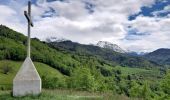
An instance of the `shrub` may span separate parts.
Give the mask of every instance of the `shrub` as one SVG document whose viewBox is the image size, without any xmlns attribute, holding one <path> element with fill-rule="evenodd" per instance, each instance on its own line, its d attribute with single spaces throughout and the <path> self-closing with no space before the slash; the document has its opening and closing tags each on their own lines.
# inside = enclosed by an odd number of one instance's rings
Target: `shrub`
<svg viewBox="0 0 170 100">
<path fill-rule="evenodd" d="M 72 74 L 71 73 L 71 77 L 69 83 L 69 87 L 71 88 L 75 88 L 81 90 L 83 90 L 94 91 L 96 87 L 95 86 L 96 82 L 95 84 L 95 80 L 94 76 L 93 76 L 88 68 L 83 68 L 79 67 L 81 68 L 76 68 Z"/>
<path fill-rule="evenodd" d="M 42 84 L 43 82 L 42 87 L 44 88 L 53 89 L 61 87 L 59 88 L 65 88 L 66 86 L 65 79 L 60 78 L 55 76 L 56 77 L 48 77 L 43 75 L 42 78 Z"/>
<path fill-rule="evenodd" d="M 7 74 L 12 71 L 12 68 L 10 64 L 8 63 L 4 63 L 4 64 L 1 69 L 3 74 Z"/>
</svg>

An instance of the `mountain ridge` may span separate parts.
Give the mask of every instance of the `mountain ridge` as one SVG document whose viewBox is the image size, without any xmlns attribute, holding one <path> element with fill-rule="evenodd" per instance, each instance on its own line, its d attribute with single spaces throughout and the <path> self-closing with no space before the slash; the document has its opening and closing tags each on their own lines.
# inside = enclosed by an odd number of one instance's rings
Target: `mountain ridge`
<svg viewBox="0 0 170 100">
<path fill-rule="evenodd" d="M 87 55 L 99 57 L 101 59 L 105 60 L 113 65 L 117 64 L 122 66 L 139 67 L 140 65 L 141 69 L 144 65 L 145 66 L 149 67 L 160 66 L 155 63 L 149 62 L 141 57 L 137 57 L 131 56 L 130 55 L 116 52 L 115 51 L 104 48 L 101 48 L 97 46 L 92 45 L 88 45 L 80 44 L 76 42 L 73 42 L 69 40 L 70 41 L 56 42 L 48 43 L 52 46 L 51 47 L 61 50 L 62 52 L 63 50 L 71 53 L 75 53 L 79 55 Z"/>
<path fill-rule="evenodd" d="M 170 49 L 168 48 L 161 48 L 159 49 L 158 49 L 154 51 L 147 54 L 143 55 L 143 57 L 151 61 L 156 62 L 160 64 L 165 64 L 170 65 Z"/>
<path fill-rule="evenodd" d="M 105 41 L 99 41 L 96 45 L 96 46 L 100 46 L 99 47 L 112 50 L 116 52 L 123 53 L 124 53 L 128 52 L 124 50 L 116 44 L 113 44 L 109 42 Z"/>
</svg>

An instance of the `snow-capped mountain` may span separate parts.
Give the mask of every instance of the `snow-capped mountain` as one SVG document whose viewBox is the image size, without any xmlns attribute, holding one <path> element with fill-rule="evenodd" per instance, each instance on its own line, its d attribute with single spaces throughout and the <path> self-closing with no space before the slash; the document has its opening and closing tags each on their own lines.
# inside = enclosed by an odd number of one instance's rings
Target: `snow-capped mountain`
<svg viewBox="0 0 170 100">
<path fill-rule="evenodd" d="M 47 37 L 45 41 L 49 43 L 52 42 L 60 42 L 67 41 L 67 39 L 55 37 L 48 37 L 48 39 Z"/>
<path fill-rule="evenodd" d="M 111 42 L 104 41 L 100 41 L 95 45 L 101 47 L 102 48 L 106 48 L 112 50 L 116 52 L 122 53 L 126 53 L 127 52 L 118 46 L 118 45 L 110 43 Z"/>
</svg>

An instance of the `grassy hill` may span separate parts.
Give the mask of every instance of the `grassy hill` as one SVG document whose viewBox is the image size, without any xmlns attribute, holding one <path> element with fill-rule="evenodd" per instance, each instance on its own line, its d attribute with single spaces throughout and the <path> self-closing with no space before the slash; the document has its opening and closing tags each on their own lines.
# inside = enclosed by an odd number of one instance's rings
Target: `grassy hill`
<svg viewBox="0 0 170 100">
<path fill-rule="evenodd" d="M 119 100 L 126 99 L 126 100 L 131 99 L 123 95 L 113 95 L 111 91 L 111 93 L 107 92 L 106 93 L 100 92 L 102 93 L 97 93 L 82 91 L 76 91 L 71 89 L 71 90 L 62 89 L 58 89 L 50 90 L 44 89 L 41 95 L 37 97 L 29 96 L 20 98 L 21 99 L 24 100 L 32 99 L 45 100 L 49 99 L 52 100 L 52 99 L 56 100 L 103 100 L 105 97 L 105 100 L 113 100 L 114 97 L 116 99 L 114 100 Z M 9 99 L 18 100 L 19 98 L 15 98 L 11 97 L 10 95 L 10 91 L 12 88 L 12 81 L 17 72 L 21 66 L 23 62 L 21 61 L 17 62 L 19 61 L 2 60 L 1 62 L 0 60 L 0 99 L 4 99 L 8 100 Z M 68 77 L 66 76 L 65 76 L 57 70 L 45 64 L 37 62 L 34 62 L 36 68 L 39 73 L 41 78 L 44 76 L 45 76 L 48 78 L 53 77 L 53 78 L 57 77 L 64 80 Z M 10 69 L 8 73 L 6 74 L 3 73 L 3 68 L 4 66 L 8 66 Z M 131 69 L 127 68 L 125 69 L 129 70 Z M 126 71 L 125 73 L 122 74 L 126 74 Z M 130 73 L 132 74 L 131 71 Z M 144 69 L 143 71 L 145 71 Z M 44 85 L 44 82 L 43 83 Z"/>
<path fill-rule="evenodd" d="M 4 61 L 0 61 L 0 88 L 2 89 L 5 88 L 3 89 L 7 88 L 5 89 L 11 89 L 12 85 L 12 83 L 13 79 L 21 66 L 23 62 L 12 61 L 6 60 L 2 60 Z M 66 76 L 65 76 L 62 74 L 57 70 L 45 64 L 37 62 L 34 62 L 36 68 L 40 75 L 40 77 L 46 76 L 47 78 L 54 77 L 54 78 L 57 77 L 64 80 Z M 4 66 L 8 66 L 10 69 L 8 73 L 6 74 L 3 73 L 3 68 Z"/>
<path fill-rule="evenodd" d="M 37 97 L 29 96 L 24 97 L 20 98 L 20 99 L 25 100 L 37 99 L 40 100 L 52 99 L 65 100 L 104 100 L 102 99 L 109 100 L 130 100 L 130 98 L 124 95 L 117 95 L 117 92 L 116 94 L 108 91 L 109 92 L 93 92 L 77 91 L 73 89 L 66 89 L 63 88 L 59 89 L 54 89 L 50 90 L 44 89 L 41 95 Z M 6 91 L 12 89 L 12 81 L 13 79 L 20 67 L 23 62 L 22 61 L 18 61 L 2 60 L 0 62 L 0 99 L 4 99 L 9 100 L 14 99 L 18 100 L 19 98 L 14 98 L 10 96 L 10 91 Z M 66 76 L 61 73 L 57 70 L 45 64 L 37 62 L 34 62 L 35 65 L 41 77 L 46 76 L 46 78 L 51 78 L 51 76 L 54 80 L 56 78 L 64 80 L 59 82 L 63 82 L 67 80 L 68 78 L 68 76 Z M 117 66 L 113 68 L 111 67 L 110 66 L 110 70 L 113 69 L 119 71 L 120 71 L 121 75 L 126 78 L 126 76 L 130 75 L 138 74 L 142 76 L 143 75 L 146 73 L 150 73 L 150 74 L 145 76 L 146 79 L 146 77 L 155 78 L 151 74 L 155 75 L 156 74 L 158 75 L 159 72 L 155 70 L 149 70 L 137 68 L 132 68 Z M 2 69 L 3 69 L 4 66 L 7 66 L 11 68 L 7 74 L 4 74 Z M 47 82 L 43 80 L 43 88 L 49 88 L 45 86 L 47 83 Z M 139 98 L 137 99 L 133 98 L 133 100 L 138 100 Z M 155 82 L 155 80 L 151 81 L 154 82 Z M 60 87 L 61 86 L 57 87 L 60 88 Z M 119 81 L 122 82 L 124 81 Z M 138 75 L 134 75 L 136 76 Z M 55 84 L 54 82 L 53 84 Z M 119 84 L 121 84 L 120 82 Z"/>
<path fill-rule="evenodd" d="M 12 85 L 12 83 L 13 79 L 21 66 L 23 62 L 21 61 L 17 62 L 19 61 L 2 60 L 0 62 L 0 89 L 11 89 Z M 141 76 L 141 78 L 143 74 L 144 75 L 143 77 L 151 78 L 155 77 L 156 79 L 156 76 L 159 76 L 159 70 L 149 70 L 137 68 L 133 68 L 117 66 L 115 67 L 110 67 L 109 71 L 110 70 L 116 70 L 121 72 L 122 76 L 127 77 L 125 76 L 137 74 Z M 40 75 L 41 78 L 45 77 L 48 78 L 52 78 L 50 77 L 55 78 L 62 79 L 63 83 L 68 77 L 69 76 L 66 76 L 61 73 L 57 70 L 53 68 L 48 65 L 38 62 L 34 62 L 35 66 L 37 70 Z M 4 70 L 4 66 L 8 67 L 9 69 L 8 73 L 6 74 L 3 73 L 5 69 Z"/>
<path fill-rule="evenodd" d="M 19 100 L 17 99 L 28 100 L 35 99 L 42 100 L 46 100 L 48 99 L 53 100 L 51 99 L 58 100 L 103 100 L 105 97 L 105 100 L 122 100 L 124 99 L 129 100 L 131 99 L 124 95 L 118 95 L 107 92 L 106 93 L 100 92 L 102 93 L 97 93 L 81 91 L 70 90 L 62 89 L 48 90 L 44 89 L 41 95 L 37 97 L 29 96 L 18 98 L 14 98 L 10 96 L 10 91 L 12 88 L 12 81 L 17 72 L 21 66 L 23 62 L 21 61 L 17 62 L 19 61 L 2 60 L 1 62 L 0 60 L 0 99 L 4 99 L 9 100 L 7 99 Z M 54 77 L 53 78 L 57 77 L 61 79 L 66 80 L 67 76 L 65 76 L 57 70 L 45 64 L 37 62 L 34 62 L 36 68 L 39 73 L 41 78 L 44 76 L 45 76 L 48 78 Z M 116 69 L 120 69 L 122 72 L 123 76 L 130 75 L 140 72 L 148 72 L 148 70 L 144 70 L 146 69 L 141 70 L 138 68 L 125 68 L 118 66 L 114 68 Z M 4 66 L 7 66 L 11 68 L 9 72 L 6 74 L 4 74 L 2 69 L 3 69 Z M 133 100 L 139 100 L 134 98 L 133 98 Z M 44 85 L 44 82 L 43 83 Z"/>
</svg>

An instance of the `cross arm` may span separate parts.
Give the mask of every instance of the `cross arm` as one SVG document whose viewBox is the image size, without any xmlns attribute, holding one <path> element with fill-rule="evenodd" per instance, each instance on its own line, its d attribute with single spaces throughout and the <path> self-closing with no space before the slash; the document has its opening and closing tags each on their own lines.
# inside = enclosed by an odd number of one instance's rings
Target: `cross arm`
<svg viewBox="0 0 170 100">
<path fill-rule="evenodd" d="M 24 14 L 28 21 L 29 23 L 30 21 L 30 24 L 33 28 L 33 23 L 30 16 L 28 15 L 27 11 L 24 11 Z"/>
</svg>

